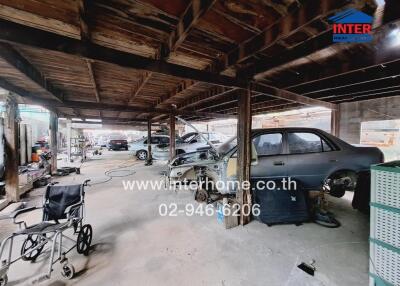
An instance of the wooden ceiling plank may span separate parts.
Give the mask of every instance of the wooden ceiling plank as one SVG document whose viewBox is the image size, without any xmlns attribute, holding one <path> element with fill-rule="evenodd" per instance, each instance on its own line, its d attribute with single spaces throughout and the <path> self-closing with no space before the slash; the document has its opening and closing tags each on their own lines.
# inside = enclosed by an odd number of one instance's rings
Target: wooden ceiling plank
<svg viewBox="0 0 400 286">
<path fill-rule="evenodd" d="M 317 0 L 319 1 L 307 2 L 296 11 L 283 17 L 275 24 L 241 44 L 236 48 L 230 52 L 224 60 L 221 70 L 221 72 L 252 56 L 257 53 L 270 47 L 279 41 L 290 36 L 299 31 L 317 19 L 322 18 L 348 3 L 343 0 Z"/>
<path fill-rule="evenodd" d="M 27 60 L 16 50 L 10 45 L 6 43 L 0 43 L 0 57 L 2 58 L 9 64 L 14 68 L 23 74 L 33 82 L 37 85 L 45 90 L 52 95 L 52 97 L 58 101 L 62 102 L 63 98 L 63 94 L 50 83 L 42 73 L 38 70 Z"/>
<path fill-rule="evenodd" d="M 168 58 L 171 52 L 175 52 L 179 45 L 184 42 L 190 31 L 194 26 L 200 18 L 203 15 L 213 6 L 216 0 L 192 0 L 183 14 L 178 23 L 176 28 L 169 37 L 166 47 L 161 49 L 161 57 Z"/>
<path fill-rule="evenodd" d="M 121 51 L 108 48 L 92 43 L 89 44 L 78 40 L 40 30 L 3 20 L 0 20 L 0 41 L 18 44 L 70 54 L 92 60 L 106 62 L 125 67 L 150 71 L 177 77 L 229 87 L 233 87 L 248 88 L 248 81 L 246 80 L 217 74 L 173 64 L 168 63 L 162 60 L 148 58 Z M 335 109 L 335 105 L 320 101 L 298 96 L 294 93 L 285 91 L 271 86 L 264 85 L 259 90 L 268 90 L 268 94 L 286 99 L 289 96 L 291 100 L 295 99 L 304 104 L 314 104 L 318 106 L 327 105 Z M 252 83 L 253 87 L 257 87 L 257 83 Z"/>
</svg>

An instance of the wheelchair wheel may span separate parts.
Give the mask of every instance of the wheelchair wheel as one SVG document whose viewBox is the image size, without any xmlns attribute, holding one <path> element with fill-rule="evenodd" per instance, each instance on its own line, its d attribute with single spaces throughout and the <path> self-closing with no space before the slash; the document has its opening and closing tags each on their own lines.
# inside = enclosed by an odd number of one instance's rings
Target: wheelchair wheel
<svg viewBox="0 0 400 286">
<path fill-rule="evenodd" d="M 92 240 L 93 231 L 91 225 L 89 224 L 85 224 L 87 225 L 83 225 L 78 234 L 77 241 L 77 251 L 79 254 L 83 254 L 86 256 L 89 254 L 91 242 Z"/>
<path fill-rule="evenodd" d="M 63 277 L 69 280 L 73 278 L 75 274 L 75 270 L 72 264 L 66 263 L 62 265 L 62 269 L 61 273 Z"/>
<path fill-rule="evenodd" d="M 8 277 L 7 274 L 5 274 L 1 277 L 0 278 L 0 286 L 4 286 L 7 285 L 8 281 Z"/>
<path fill-rule="evenodd" d="M 21 255 L 23 260 L 26 261 L 35 261 L 36 259 L 41 253 L 44 247 L 44 244 L 40 247 L 29 253 L 26 252 L 28 252 L 37 246 L 41 241 L 41 236 L 39 235 L 28 235 L 28 236 L 23 243 L 21 249 Z"/>
</svg>

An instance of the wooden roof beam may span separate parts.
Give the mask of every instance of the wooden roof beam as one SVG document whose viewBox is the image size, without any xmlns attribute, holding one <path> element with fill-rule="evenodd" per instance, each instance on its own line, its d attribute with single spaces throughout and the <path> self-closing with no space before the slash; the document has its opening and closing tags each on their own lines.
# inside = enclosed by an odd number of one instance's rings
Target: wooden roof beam
<svg viewBox="0 0 400 286">
<path fill-rule="evenodd" d="M 7 63 L 31 80 L 34 83 L 45 90 L 56 100 L 62 102 L 63 98 L 63 95 L 60 90 L 56 89 L 46 78 L 42 73 L 38 70 L 27 60 L 16 50 L 10 45 L 6 43 L 0 43 L 0 57 L 4 59 Z"/>
<path fill-rule="evenodd" d="M 170 35 L 166 46 L 161 48 L 161 57 L 165 58 L 169 57 L 170 53 L 176 51 L 179 45 L 183 43 L 192 28 L 198 21 L 214 4 L 217 0 L 192 0 L 183 14 L 179 21 L 175 30 Z"/>
<path fill-rule="evenodd" d="M 18 95 L 24 98 L 29 98 L 27 99 L 36 98 L 35 95 L 28 91 L 15 85 L 0 77 L 0 87 Z M 46 108 L 47 109 L 56 113 L 57 114 L 61 113 L 54 107 L 50 106 Z M 60 102 L 56 101 L 57 102 L 59 103 Z"/>
<path fill-rule="evenodd" d="M 281 18 L 277 23 L 246 41 L 230 52 L 228 54 L 223 61 L 220 68 L 223 71 L 232 66 L 247 59 L 257 53 L 270 47 L 280 41 L 294 34 L 307 26 L 314 21 L 324 17 L 348 4 L 348 1 L 344 0 L 317 0 L 315 1 L 308 1 L 296 11 Z M 363 3 L 362 5 L 368 5 L 368 3 Z M 361 1 L 365 2 L 369 1 Z"/>
<path fill-rule="evenodd" d="M 139 80 L 138 81 L 132 89 L 132 91 L 128 101 L 128 105 L 134 99 L 135 99 L 146 84 L 150 79 L 152 75 L 152 73 L 151 72 L 147 72 L 145 71 L 139 76 Z"/>
<path fill-rule="evenodd" d="M 51 33 L 4 20 L 0 20 L 0 41 L 13 43 L 65 53 L 93 60 L 106 62 L 125 67 L 150 71 L 177 77 L 199 81 L 229 87 L 248 88 L 248 81 L 246 80 L 208 72 L 165 62 L 161 60 L 153 59 L 101 46 L 93 43 L 88 44 L 82 41 Z M 334 105 L 321 101 L 313 100 L 303 96 L 298 96 L 294 93 L 270 86 L 263 85 L 258 89 L 269 91 L 265 94 L 285 99 L 289 97 L 292 100 L 296 99 L 300 103 L 319 106 L 327 105 L 334 109 Z M 252 83 L 253 88 L 258 87 L 258 83 Z"/>
<path fill-rule="evenodd" d="M 86 60 L 87 65 L 89 73 L 90 78 L 92 83 L 95 95 L 96 101 L 99 102 L 101 101 L 100 95 L 97 83 L 95 76 L 95 74 L 92 63 L 94 63 L 90 60 Z"/>
</svg>

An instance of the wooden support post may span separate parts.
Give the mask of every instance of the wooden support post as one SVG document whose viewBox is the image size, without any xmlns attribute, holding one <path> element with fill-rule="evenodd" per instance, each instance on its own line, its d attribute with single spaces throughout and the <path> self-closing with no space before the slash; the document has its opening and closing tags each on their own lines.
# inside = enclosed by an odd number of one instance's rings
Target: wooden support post
<svg viewBox="0 0 400 286">
<path fill-rule="evenodd" d="M 331 110 L 331 134 L 337 137 L 339 137 L 340 133 L 340 105 L 337 105 L 337 108 Z"/>
<path fill-rule="evenodd" d="M 242 188 L 244 182 L 250 182 L 251 147 L 251 128 L 252 122 L 251 99 L 251 93 L 250 89 L 243 90 L 240 94 L 238 104 L 238 123 L 237 127 L 238 149 L 238 157 L 237 176 L 240 186 L 236 194 L 236 199 L 241 207 L 240 224 L 244 225 L 250 222 L 251 216 L 248 209 L 243 210 L 246 206 L 251 208 L 251 196 L 250 189 Z M 243 213 L 249 214 L 247 216 Z"/>
<path fill-rule="evenodd" d="M 58 119 L 57 114 L 53 113 L 55 112 L 50 112 L 49 133 L 50 141 L 51 161 L 51 166 L 50 173 L 54 175 L 57 171 L 57 159 L 58 147 L 57 149 L 58 144 L 57 140 L 58 124 Z"/>
<path fill-rule="evenodd" d="M 170 160 L 172 160 L 175 156 L 176 152 L 175 140 L 175 118 L 174 114 L 171 114 L 170 117 L 170 127 L 169 131 L 170 141 L 169 147 L 170 145 Z"/>
<path fill-rule="evenodd" d="M 4 124 L 5 148 L 5 171 L 6 193 L 7 199 L 11 202 L 16 202 L 20 200 L 19 189 L 18 164 L 19 160 L 18 141 L 18 124 L 19 118 L 18 105 L 14 95 L 10 93 L 7 95 L 6 102 L 6 114 Z"/>
<path fill-rule="evenodd" d="M 152 155 L 151 138 L 151 120 L 149 119 L 147 123 L 147 154 L 148 152 L 147 160 L 145 165 L 147 166 L 152 165 Z"/>
<path fill-rule="evenodd" d="M 67 145 L 67 158 L 68 162 L 71 162 L 71 126 L 72 124 L 71 119 L 67 119 L 66 127 L 67 131 L 67 137 L 66 135 Z"/>
</svg>

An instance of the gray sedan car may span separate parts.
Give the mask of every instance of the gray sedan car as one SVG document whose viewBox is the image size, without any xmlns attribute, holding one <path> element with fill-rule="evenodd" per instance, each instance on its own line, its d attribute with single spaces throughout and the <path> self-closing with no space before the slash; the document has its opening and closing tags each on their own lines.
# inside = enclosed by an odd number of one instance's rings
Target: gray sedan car
<svg viewBox="0 0 400 286">
<path fill-rule="evenodd" d="M 343 196 L 346 191 L 355 189 L 358 176 L 369 169 L 371 165 L 383 162 L 383 153 L 376 147 L 355 147 L 332 135 L 319 129 L 307 128 L 274 128 L 252 130 L 252 148 L 251 181 L 252 185 L 258 181 L 279 180 L 289 177 L 299 183 L 302 189 L 309 190 L 319 190 L 326 184 L 330 190 L 330 194 L 337 197 Z M 184 180 L 197 180 L 204 179 L 223 182 L 236 180 L 237 158 L 237 141 L 235 137 L 216 148 L 205 151 L 201 151 L 179 155 L 170 163 L 169 175 L 170 179 L 179 181 Z M 212 192 L 223 194 L 235 193 L 236 189 L 228 184 L 220 184 Z"/>
</svg>

